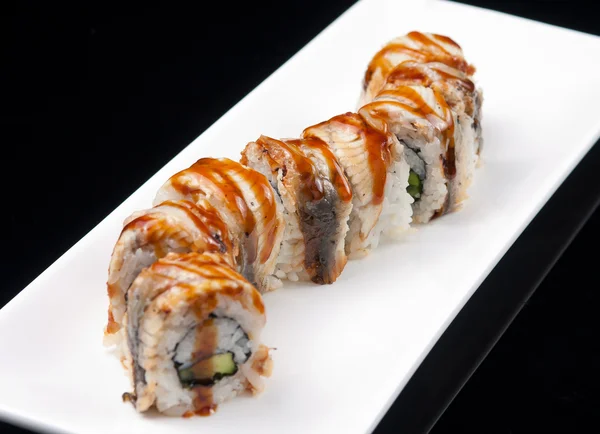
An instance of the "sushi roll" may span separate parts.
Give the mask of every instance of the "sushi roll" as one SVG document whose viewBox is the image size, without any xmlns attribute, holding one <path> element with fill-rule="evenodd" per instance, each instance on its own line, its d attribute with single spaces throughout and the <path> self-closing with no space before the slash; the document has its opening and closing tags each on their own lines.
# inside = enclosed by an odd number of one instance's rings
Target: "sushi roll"
<svg viewBox="0 0 600 434">
<path fill-rule="evenodd" d="M 294 139 L 278 140 L 262 135 L 258 140 L 249 143 L 242 153 L 241 163 L 255 169 L 266 176 L 282 204 L 285 230 L 276 268 L 276 276 L 294 281 L 309 279 L 318 284 L 329 284 L 334 282 L 341 273 L 347 261 L 344 245 L 352 203 L 352 192 L 343 172 L 334 155 L 323 141 L 316 139 Z"/>
<path fill-rule="evenodd" d="M 382 90 L 392 90 L 401 86 L 421 86 L 430 87 L 441 94 L 450 108 L 456 113 L 458 121 L 464 131 L 472 130 L 472 135 L 475 142 L 475 149 L 478 156 L 480 155 L 483 143 L 481 124 L 483 96 L 482 90 L 476 87 L 474 83 L 467 74 L 460 70 L 439 62 L 423 63 L 415 61 L 405 61 L 396 66 L 388 75 Z"/>
<path fill-rule="evenodd" d="M 463 200 L 467 198 L 467 189 L 472 179 L 477 157 L 471 129 L 463 130 L 461 124 L 457 122 L 456 115 L 447 105 L 443 96 L 434 89 L 421 86 L 402 86 L 391 90 L 383 91 L 370 103 L 360 108 L 359 113 L 366 117 L 382 120 L 403 146 L 407 160 L 410 166 L 409 186 L 408 191 L 415 200 L 413 207 L 413 220 L 417 223 L 425 223 L 433 218 L 457 209 Z"/>
<path fill-rule="evenodd" d="M 284 230 L 281 204 L 277 201 L 273 189 L 264 175 L 235 161 L 225 158 L 202 158 L 188 168 L 174 175 L 160 188 L 153 203 L 171 200 L 185 199 L 193 202 L 206 201 L 218 211 L 229 231 L 230 239 L 237 241 L 239 247 L 236 264 L 240 273 L 263 293 L 281 287 L 281 281 L 274 274 Z"/>
<path fill-rule="evenodd" d="M 234 246 L 230 240 L 226 227 L 214 209 L 206 201 L 198 204 L 183 200 L 165 201 L 152 208 L 136 212 L 127 218 L 117 242 L 114 247 L 110 262 L 107 285 L 109 300 L 108 323 L 105 329 L 105 344 L 110 345 L 118 342 L 118 335 L 126 308 L 126 296 L 128 288 L 141 270 L 170 252 L 199 252 L 210 251 L 221 252 L 233 266 Z"/>
<path fill-rule="evenodd" d="M 360 100 L 359 107 L 373 100 L 383 87 L 389 74 L 396 66 L 405 61 L 410 60 L 422 63 L 433 62 L 439 62 L 459 71 L 470 77 L 475 73 L 475 68 L 465 60 L 461 47 L 449 37 L 436 34 L 412 31 L 387 43 L 372 59 L 366 71 L 363 84 L 363 90 Z"/>
<path fill-rule="evenodd" d="M 271 376 L 272 362 L 268 348 L 261 344 L 260 336 L 267 320 L 261 295 L 249 282 L 231 268 L 227 259 L 216 253 L 170 253 L 139 273 L 129 289 L 125 322 L 127 337 L 127 351 L 125 365 L 129 373 L 133 391 L 124 393 L 123 399 L 132 403 L 137 411 L 144 412 L 154 407 L 160 412 L 171 416 L 211 415 L 218 405 L 246 391 L 257 393 L 264 389 L 264 377 Z"/>
<path fill-rule="evenodd" d="M 352 189 L 352 199 L 353 205 L 349 220 L 349 229 L 346 239 L 346 251 L 350 258 L 364 256 L 369 250 L 377 247 L 381 238 L 397 238 L 409 229 L 412 213 L 411 205 L 414 199 L 407 193 L 409 173 L 409 166 L 405 158 L 403 149 L 394 135 L 388 132 L 385 124 L 374 119 L 369 122 L 361 115 L 349 112 L 332 118 L 324 122 L 307 128 L 302 132 L 302 138 L 307 139 L 312 138 L 324 141 L 335 155 Z"/>
</svg>

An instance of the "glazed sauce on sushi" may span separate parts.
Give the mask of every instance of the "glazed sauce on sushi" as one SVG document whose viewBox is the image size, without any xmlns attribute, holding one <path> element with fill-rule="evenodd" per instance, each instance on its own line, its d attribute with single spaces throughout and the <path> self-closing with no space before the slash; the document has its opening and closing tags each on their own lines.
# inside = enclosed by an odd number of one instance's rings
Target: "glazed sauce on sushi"
<svg viewBox="0 0 600 434">
<path fill-rule="evenodd" d="M 194 392 L 196 395 L 193 401 L 194 407 L 198 409 L 193 412 L 189 411 L 184 413 L 183 417 L 188 418 L 194 416 L 200 416 L 205 417 L 210 416 L 215 413 L 218 407 L 213 401 L 213 396 L 211 388 L 206 386 L 197 386 L 194 388 Z"/>
<path fill-rule="evenodd" d="M 138 217 L 134 219 L 124 226 L 122 233 L 131 230 L 142 228 L 147 225 L 156 221 L 157 219 L 151 215 L 146 214 Z"/>
<path fill-rule="evenodd" d="M 444 117 L 441 117 L 423 98 L 415 89 L 407 86 L 402 86 L 392 90 L 388 90 L 378 94 L 383 97 L 388 96 L 409 102 L 413 104 L 404 103 L 397 101 L 382 101 L 383 105 L 393 104 L 401 107 L 415 116 L 427 120 L 431 123 L 431 117 L 439 121 L 435 123 L 440 132 L 441 132 L 445 142 L 444 147 L 446 151 L 443 159 L 444 173 L 447 179 L 452 179 L 456 174 L 455 152 L 454 129 L 454 123 L 451 111 L 447 105 L 442 95 L 435 91 L 433 91 L 437 102 L 444 112 Z M 378 109 L 378 101 L 369 104 L 373 113 L 377 116 L 386 118 L 386 114 Z"/>
<path fill-rule="evenodd" d="M 177 259 L 181 261 L 179 265 L 185 267 L 185 263 L 192 264 L 186 269 L 195 273 L 200 277 L 207 279 L 231 280 L 232 284 L 222 283 L 220 292 L 231 297 L 236 298 L 241 295 L 244 290 L 243 286 L 236 283 L 241 277 L 230 266 L 223 257 L 217 254 L 204 254 L 200 255 L 191 253 L 193 254 L 182 255 Z M 217 300 L 215 295 L 211 293 L 207 295 L 205 299 L 196 303 L 195 307 L 196 315 L 200 317 L 208 315 L 217 305 Z M 264 314 L 265 309 L 261 294 L 254 288 L 251 292 L 252 307 L 261 314 Z M 248 307 L 245 302 L 242 302 L 247 309 Z M 170 264 L 174 265 L 176 263 L 172 262 Z"/>
<path fill-rule="evenodd" d="M 412 83 L 427 86 L 431 85 L 431 78 L 421 69 L 408 62 L 403 62 L 396 67 L 388 76 L 386 83 L 392 84 L 397 82 Z"/>
<path fill-rule="evenodd" d="M 352 191 L 347 179 L 337 159 L 331 150 L 323 140 L 316 138 L 306 138 L 300 140 L 302 141 L 301 146 L 304 146 L 318 150 L 324 157 L 327 163 L 331 177 L 330 182 L 336 189 L 339 199 L 344 202 L 349 202 L 352 198 Z"/>
<path fill-rule="evenodd" d="M 455 126 L 451 111 L 447 105 L 443 96 L 437 92 L 435 92 L 435 96 L 438 103 L 443 109 L 445 116 L 445 122 L 447 126 L 446 130 L 443 132 L 446 140 L 446 155 L 444 159 L 444 168 L 445 174 L 448 179 L 454 178 L 456 174 L 456 167 L 455 142 L 454 138 Z"/>
<path fill-rule="evenodd" d="M 121 327 L 114 319 L 113 315 L 112 310 L 109 309 L 108 314 L 108 321 L 106 329 L 106 333 L 113 334 L 119 331 Z M 109 287 L 109 297 L 111 292 L 110 286 L 111 288 L 110 284 Z"/>
<path fill-rule="evenodd" d="M 240 301 L 246 310 L 250 310 L 250 308 L 254 308 L 258 312 L 261 314 L 264 314 L 265 310 L 264 304 L 261 296 L 259 292 L 253 287 L 252 291 L 250 291 L 250 297 L 252 301 L 251 307 L 244 299 Z M 236 282 L 232 282 L 231 286 L 226 284 L 220 288 L 220 292 L 233 298 L 239 298 L 245 290 L 244 287 L 240 285 Z M 228 276 L 232 281 L 240 279 L 236 276 L 237 277 Z M 216 298 L 215 300 L 215 307 L 216 305 Z"/>
<path fill-rule="evenodd" d="M 189 201 L 183 200 L 178 201 L 172 201 L 162 202 L 166 205 L 177 208 L 184 212 L 203 236 L 203 241 L 205 245 L 212 247 L 207 250 L 215 250 L 224 253 L 228 252 L 231 248 L 227 233 L 227 229 L 223 221 L 214 209 L 208 208 L 208 204 L 204 204 L 200 207 Z"/>
<path fill-rule="evenodd" d="M 246 255 L 245 261 L 250 264 L 258 259 L 262 263 L 266 262 L 271 254 L 276 234 L 276 205 L 272 190 L 267 180 L 263 175 L 236 162 L 228 159 L 203 158 L 199 160 L 188 169 L 172 178 L 172 187 L 182 195 L 194 197 L 195 191 L 186 183 L 185 175 L 186 171 L 195 172 L 209 181 L 219 190 L 225 199 L 225 205 L 229 211 L 239 216 L 245 237 Z M 261 251 L 259 255 L 257 237 L 263 235 L 258 233 L 256 217 L 248 205 L 242 192 L 244 188 L 251 189 L 261 207 L 264 216 L 262 224 L 266 239 L 261 245 Z"/>
<path fill-rule="evenodd" d="M 368 160 L 374 177 L 373 188 L 373 203 L 377 205 L 382 204 L 384 197 L 384 192 L 387 175 L 387 169 L 391 160 L 390 147 L 390 143 L 388 135 L 383 133 L 368 125 L 361 119 L 360 133 L 364 138 L 368 156 Z"/>
<path fill-rule="evenodd" d="M 159 259 L 165 256 L 170 250 L 170 246 L 166 244 L 167 239 L 178 236 L 181 246 L 185 245 L 192 250 L 200 247 L 204 250 L 226 252 L 230 247 L 226 234 L 226 227 L 219 217 L 213 212 L 199 208 L 190 201 L 180 200 L 182 201 L 166 201 L 156 206 L 146 214 L 139 216 L 124 226 L 123 232 L 130 230 L 142 230 L 146 239 L 145 244 L 153 246 L 155 255 Z M 189 219 L 202 235 L 202 243 L 195 243 L 188 246 L 184 238 L 179 236 L 180 226 L 172 225 L 165 212 L 167 207 L 176 208 L 184 212 Z"/>
<path fill-rule="evenodd" d="M 322 199 L 324 195 L 323 186 L 319 179 L 318 172 L 311 160 L 305 156 L 299 148 L 302 142 L 302 139 L 286 140 L 277 140 L 266 136 L 262 136 L 255 142 L 259 145 L 266 151 L 266 155 L 270 160 L 271 167 L 280 166 L 284 172 L 283 175 L 285 177 L 287 170 L 295 170 L 299 176 L 302 184 L 301 190 L 304 197 L 309 201 Z M 283 164 L 287 160 L 292 161 L 295 167 L 290 169 Z"/>
<path fill-rule="evenodd" d="M 420 32 L 412 31 L 404 37 L 411 40 L 418 44 L 421 48 L 412 48 L 408 46 L 400 40 L 389 43 L 376 54 L 371 61 L 365 74 L 364 83 L 364 87 L 367 87 L 375 71 L 379 69 L 383 77 L 386 77 L 394 66 L 388 59 L 388 56 L 393 53 L 403 54 L 411 59 L 422 63 L 435 61 L 440 62 L 471 75 L 475 72 L 474 68 L 466 62 L 462 56 L 456 56 L 451 53 L 442 45 L 436 42 L 430 37 Z M 451 39 L 445 36 L 434 34 L 432 37 L 442 42 L 460 49 L 459 45 Z"/>
<path fill-rule="evenodd" d="M 434 59 L 438 59 L 440 62 L 471 75 L 475 72 L 474 68 L 466 62 L 466 60 L 461 56 L 457 56 L 452 54 L 442 45 L 434 41 L 437 40 L 455 47 L 456 49 L 461 50 L 461 47 L 454 41 L 450 38 L 442 35 L 434 34 L 429 37 L 421 32 L 413 31 L 408 33 L 407 37 L 417 42 L 427 49 L 428 53 L 427 55 Z"/>
<path fill-rule="evenodd" d="M 413 40 L 430 49 L 438 50 L 447 55 L 451 55 L 443 46 L 437 43 L 432 39 L 426 35 L 420 32 L 412 31 L 407 34 L 407 37 Z M 433 34 L 432 36 L 437 39 L 446 43 L 460 49 L 460 46 L 450 38 L 444 36 Z"/>
<path fill-rule="evenodd" d="M 454 80 L 460 83 L 460 85 L 470 92 L 475 92 L 475 85 L 473 81 L 465 77 L 461 77 L 455 74 L 450 73 L 441 69 L 434 69 L 443 79 L 448 80 Z"/>
<path fill-rule="evenodd" d="M 251 142 L 242 154 L 242 164 L 252 164 L 256 161 L 260 161 L 261 167 L 269 173 L 272 182 L 283 199 L 288 197 L 294 208 L 294 220 L 302 236 L 304 262 L 304 269 L 311 281 L 320 284 L 333 282 L 329 274 L 335 263 L 335 249 L 337 241 L 334 237 L 339 229 L 340 221 L 336 214 L 340 201 L 347 200 L 349 186 L 347 184 L 343 175 L 343 187 L 340 183 L 339 175 L 337 169 L 341 170 L 337 164 L 331 161 L 332 154 L 323 141 L 316 139 L 275 139 L 262 135 L 255 142 Z M 325 156 L 323 149 L 329 151 Z M 337 195 L 341 193 L 342 199 Z M 320 145 L 324 147 L 316 149 Z"/>
<path fill-rule="evenodd" d="M 475 86 L 473 82 L 467 78 L 435 67 L 435 65 L 421 64 L 411 61 L 406 61 L 401 63 L 392 70 L 388 76 L 386 84 L 399 86 L 402 85 L 421 85 L 429 88 L 435 81 L 431 74 L 427 74 L 425 70 L 429 69 L 434 73 L 438 74 L 441 79 L 447 81 L 456 81 L 464 88 L 470 92 L 475 91 Z M 458 73 L 461 71 L 453 69 Z"/>
<path fill-rule="evenodd" d="M 218 328 L 214 325 L 212 317 L 202 322 L 202 325 L 195 328 L 195 338 L 191 356 L 191 360 L 202 360 L 211 357 L 216 351 L 218 343 Z M 195 395 L 193 400 L 193 404 L 195 409 L 194 414 L 201 416 L 208 416 L 215 412 L 217 407 L 213 400 L 212 386 L 196 385 L 191 388 Z"/>
<path fill-rule="evenodd" d="M 200 279 L 231 279 L 235 277 L 235 273 L 225 257 L 215 253 L 207 253 L 203 254 L 195 253 L 190 253 L 186 254 L 174 254 L 167 256 L 166 261 L 158 262 L 151 267 L 166 267 L 166 270 L 161 274 L 170 275 L 168 268 L 176 268 L 187 273 L 194 274 Z M 195 309 L 197 316 L 207 315 L 217 304 L 216 299 L 210 293 L 197 301 Z M 189 296 L 194 298 L 195 290 L 194 285 L 188 285 L 183 282 L 177 284 L 183 287 L 189 287 Z M 202 311 L 197 309 L 205 309 Z M 156 270 L 160 273 L 162 271 Z"/>
<path fill-rule="evenodd" d="M 163 241 L 173 232 L 173 228 L 167 223 L 162 215 L 145 214 L 136 218 L 130 222 L 123 228 L 123 232 L 131 230 L 143 230 L 146 238 L 146 244 L 151 245 L 154 249 L 154 253 L 157 259 L 164 257 L 168 252 L 163 245 Z"/>
<path fill-rule="evenodd" d="M 197 275 L 199 279 L 218 279 L 222 281 L 219 292 L 236 299 L 247 289 L 238 283 L 241 277 L 220 253 L 192 253 L 182 254 L 172 253 L 162 260 L 151 265 L 152 271 L 165 276 L 172 274 L 168 268 L 174 268 Z M 218 303 L 215 293 L 210 292 L 200 297 L 196 296 L 196 286 L 174 279 L 173 284 L 183 288 L 187 288 L 187 297 L 198 297 L 193 307 L 196 317 L 206 317 L 215 309 Z M 261 314 L 266 311 L 260 293 L 254 289 L 250 293 L 251 303 L 246 303 L 245 298 L 241 301 L 245 308 L 249 310 L 253 308 Z M 165 290 L 170 287 L 166 285 Z"/>
<path fill-rule="evenodd" d="M 372 203 L 378 205 L 383 202 L 385 185 L 387 177 L 387 169 L 391 161 L 390 140 L 387 133 L 374 128 L 366 123 L 364 119 L 358 114 L 349 112 L 343 115 L 339 115 L 326 122 L 338 123 L 343 124 L 346 128 L 350 128 L 356 136 L 361 138 L 367 157 L 373 181 L 372 192 L 373 196 Z"/>
<path fill-rule="evenodd" d="M 386 77 L 393 65 L 386 57 L 391 53 L 402 53 L 419 62 L 427 62 L 432 61 L 430 57 L 416 50 L 407 47 L 401 44 L 388 44 L 375 55 L 369 64 L 364 76 L 363 88 L 367 88 L 375 71 L 380 70 L 383 77 Z"/>
<path fill-rule="evenodd" d="M 213 318 L 207 319 L 194 329 L 194 345 L 191 354 L 191 360 L 203 360 L 213 355 L 216 351 L 218 342 L 217 343 L 218 331 L 216 326 L 215 326 Z M 200 309 L 203 314 L 207 309 Z"/>
<path fill-rule="evenodd" d="M 258 311 L 261 315 L 265 313 L 265 307 L 262 298 L 260 294 L 257 290 L 253 290 L 252 292 L 251 290 L 251 295 L 254 308 Z"/>
<path fill-rule="evenodd" d="M 204 158 L 199 160 L 188 169 L 188 170 L 197 172 L 209 180 L 220 189 L 223 195 L 226 199 L 226 205 L 229 210 L 238 214 L 241 218 L 245 232 L 248 234 L 253 232 L 256 225 L 256 221 L 253 214 L 248 207 L 240 186 L 230 177 L 230 171 L 238 169 L 233 165 L 238 164 L 232 161 L 208 158 Z"/>
</svg>

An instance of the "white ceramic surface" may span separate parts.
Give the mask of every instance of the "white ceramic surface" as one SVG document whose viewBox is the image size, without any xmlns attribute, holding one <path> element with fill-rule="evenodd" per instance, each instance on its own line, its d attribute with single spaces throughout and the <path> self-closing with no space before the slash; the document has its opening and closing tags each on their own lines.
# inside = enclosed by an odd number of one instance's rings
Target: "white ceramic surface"
<svg viewBox="0 0 600 434">
<path fill-rule="evenodd" d="M 452 319 L 552 193 L 593 144 L 600 132 L 600 38 L 459 4 L 437 1 L 361 0 L 179 154 L 0 311 L 0 417 L 41 430 L 78 433 L 240 433 L 370 433 Z M 169 176 L 203 156 L 237 157 L 245 144 L 262 133 L 277 137 L 298 135 L 304 127 L 355 108 L 366 63 L 386 40 L 412 30 L 430 31 L 449 35 L 462 45 L 468 59 L 478 67 L 477 77 L 485 92 L 484 114 L 485 164 L 477 174 L 470 201 L 461 212 L 441 218 L 397 245 L 384 245 L 367 258 L 350 262 L 339 280 L 331 286 L 291 285 L 265 296 L 268 318 L 264 342 L 279 349 L 274 354 L 275 369 L 264 394 L 255 398 L 240 398 L 221 406 L 213 417 L 185 419 L 140 415 L 119 399 L 128 388 L 127 380 L 118 361 L 103 348 L 101 341 L 107 306 L 105 283 L 108 260 L 124 218 L 134 210 L 149 207 L 156 190 Z"/>
</svg>

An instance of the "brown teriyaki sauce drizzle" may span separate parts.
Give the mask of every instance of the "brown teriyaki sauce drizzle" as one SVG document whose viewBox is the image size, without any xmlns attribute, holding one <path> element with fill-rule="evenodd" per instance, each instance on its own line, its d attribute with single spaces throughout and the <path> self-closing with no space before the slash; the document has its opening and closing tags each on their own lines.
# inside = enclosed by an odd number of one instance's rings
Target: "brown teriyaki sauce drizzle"
<svg viewBox="0 0 600 434">
<path fill-rule="evenodd" d="M 209 251 L 217 251 L 224 254 L 231 253 L 232 245 L 228 233 L 228 229 L 217 211 L 204 201 L 201 206 L 186 200 L 179 200 L 177 201 L 167 201 L 162 203 L 179 209 L 185 213 L 195 226 L 203 235 L 202 241 L 206 245 L 205 249 Z"/>
<path fill-rule="evenodd" d="M 281 172 L 281 182 L 295 200 L 299 226 L 304 238 L 304 266 L 312 281 L 318 284 L 332 283 L 329 271 L 334 255 L 334 242 L 331 237 L 338 231 L 338 221 L 331 216 L 335 214 L 336 201 L 347 200 L 349 187 L 343 173 L 338 173 L 339 165 L 331 161 L 332 153 L 318 146 L 328 146 L 319 139 L 286 139 L 278 140 L 262 135 L 254 144 L 259 147 L 272 172 Z M 315 164 L 303 150 L 317 152 L 326 160 L 330 173 L 322 175 Z M 335 189 L 335 197 L 325 190 L 325 184 L 328 180 Z M 247 155 L 243 153 L 242 163 L 247 163 Z M 338 178 L 342 175 L 343 182 Z"/>
<path fill-rule="evenodd" d="M 352 191 L 344 172 L 334 154 L 325 142 L 321 139 L 309 137 L 301 139 L 300 147 L 310 149 L 320 153 L 327 163 L 329 171 L 331 184 L 334 186 L 337 192 L 339 199 L 344 202 L 350 202 L 352 198 Z"/>
<path fill-rule="evenodd" d="M 276 204 L 271 187 L 264 175 L 237 162 L 227 159 L 202 158 L 187 169 L 171 178 L 171 184 L 176 191 L 185 197 L 197 197 L 197 193 L 202 193 L 191 188 L 186 181 L 186 173 L 194 173 L 204 178 L 210 182 L 214 190 L 220 191 L 221 196 L 225 199 L 225 205 L 228 210 L 238 216 L 243 228 L 245 254 L 244 263 L 249 266 L 256 262 L 265 263 L 271 255 L 277 231 Z M 260 205 L 264 215 L 260 224 L 256 221 L 256 216 L 249 207 L 241 189 L 250 189 Z M 258 239 L 265 237 L 263 243 Z M 248 276 L 252 281 L 254 276 Z M 257 251 L 261 245 L 261 252 Z"/>
<path fill-rule="evenodd" d="M 191 253 L 170 257 L 160 262 L 161 266 L 156 268 L 156 272 L 163 276 L 170 274 L 162 267 L 174 267 L 199 276 L 198 282 L 209 280 L 219 279 L 222 283 L 217 290 L 210 290 L 203 291 L 193 284 L 175 283 L 179 288 L 186 289 L 183 297 L 190 305 L 190 309 L 199 322 L 194 330 L 195 336 L 191 360 L 200 360 L 213 356 L 218 346 L 218 331 L 210 315 L 216 308 L 218 304 L 217 294 L 233 299 L 239 299 L 244 309 L 249 310 L 253 309 L 263 316 L 265 309 L 260 294 L 256 289 L 248 284 L 244 285 L 239 282 L 239 275 L 232 270 L 224 260 L 217 256 L 208 254 L 202 255 Z M 208 416 L 216 412 L 217 406 L 213 399 L 212 386 L 195 385 L 190 388 L 194 394 L 193 405 L 195 410 L 184 413 L 182 417 L 191 417 L 195 415 Z M 243 292 L 249 292 L 252 305 L 248 305 L 249 300 Z"/>
<path fill-rule="evenodd" d="M 297 140 L 277 140 L 266 136 L 262 136 L 255 142 L 266 151 L 265 154 L 270 161 L 270 167 L 281 166 L 281 170 L 287 171 L 293 170 L 299 175 L 301 183 L 301 196 L 297 200 L 310 201 L 321 200 L 324 196 L 323 186 L 320 180 L 318 171 L 310 159 L 304 155 L 298 147 L 301 143 Z M 287 167 L 283 163 L 287 160 L 292 161 L 295 167 Z"/>
<path fill-rule="evenodd" d="M 388 134 L 375 128 L 370 125 L 357 113 L 348 112 L 334 117 L 329 120 L 305 129 L 303 133 L 304 137 L 312 137 L 311 130 L 321 128 L 328 124 L 334 126 L 339 125 L 338 128 L 347 128 L 351 130 L 353 134 L 360 138 L 363 143 L 372 177 L 373 183 L 372 191 L 373 197 L 371 204 L 378 205 L 383 202 L 385 185 L 387 177 L 387 169 L 391 161 L 390 138 Z"/>
<path fill-rule="evenodd" d="M 419 85 L 427 87 L 431 87 L 435 80 L 432 74 L 438 74 L 441 79 L 445 81 L 455 81 L 463 88 L 472 93 L 475 91 L 475 86 L 472 80 L 461 74 L 461 71 L 453 68 L 457 75 L 437 67 L 431 63 L 420 63 L 413 61 L 404 61 L 395 67 L 389 74 L 386 81 L 386 86 Z"/>
<path fill-rule="evenodd" d="M 442 148 L 445 151 L 441 157 L 445 176 L 448 184 L 456 175 L 456 166 L 455 143 L 454 137 L 455 127 L 453 115 L 444 98 L 439 92 L 432 90 L 435 96 L 436 102 L 442 109 L 444 116 L 440 116 L 423 98 L 414 88 L 406 86 L 402 86 L 391 90 L 382 91 L 378 96 L 383 100 L 377 100 L 366 105 L 376 116 L 386 118 L 386 105 L 390 104 L 399 106 L 403 109 L 418 117 L 429 120 L 433 117 L 440 121 L 444 128 L 436 127 L 441 134 L 443 139 Z M 445 203 L 440 209 L 435 212 L 434 219 L 445 213 L 452 201 L 450 188 L 448 188 Z M 410 101 L 413 104 L 407 104 L 395 99 Z M 438 125 L 441 123 L 436 121 L 434 125 Z M 388 98 L 392 98 L 391 102 Z"/>
<path fill-rule="evenodd" d="M 380 93 L 378 97 L 384 98 L 389 97 L 394 99 L 407 100 L 413 104 L 406 104 L 400 101 L 386 99 L 379 101 L 377 100 L 367 105 L 377 116 L 386 118 L 385 106 L 390 104 L 399 106 L 413 115 L 428 120 L 432 117 L 442 121 L 444 128 L 438 129 L 442 135 L 443 140 L 442 147 L 445 151 L 442 157 L 443 161 L 444 173 L 447 179 L 452 180 L 456 174 L 454 129 L 454 122 L 452 114 L 443 97 L 439 92 L 433 90 L 437 102 L 444 112 L 444 117 L 441 117 L 422 97 L 414 88 L 406 86 L 402 86 L 392 90 L 388 90 Z"/>
<path fill-rule="evenodd" d="M 212 318 L 209 318 L 195 328 L 195 339 L 191 359 L 194 360 L 201 360 L 212 356 L 216 351 L 218 342 L 217 341 L 218 334 L 217 329 Z M 192 389 L 195 395 L 193 402 L 195 410 L 194 414 L 202 416 L 208 416 L 215 412 L 217 407 L 213 400 L 212 386 L 194 385 Z M 205 309 L 200 308 L 200 314 Z"/>
<path fill-rule="evenodd" d="M 384 79 L 395 66 L 388 59 L 388 54 L 393 53 L 402 53 L 412 59 L 423 63 L 428 62 L 440 62 L 466 73 L 472 75 L 475 71 L 474 67 L 468 64 L 464 58 L 460 56 L 453 55 L 445 48 L 426 35 L 420 32 L 412 31 L 404 37 L 412 40 L 420 45 L 419 49 L 410 48 L 400 40 L 391 42 L 381 49 L 372 59 L 365 74 L 363 85 L 366 90 L 375 71 L 379 69 Z M 442 35 L 433 34 L 432 37 L 442 42 L 460 49 L 461 47 L 452 39 Z"/>
</svg>

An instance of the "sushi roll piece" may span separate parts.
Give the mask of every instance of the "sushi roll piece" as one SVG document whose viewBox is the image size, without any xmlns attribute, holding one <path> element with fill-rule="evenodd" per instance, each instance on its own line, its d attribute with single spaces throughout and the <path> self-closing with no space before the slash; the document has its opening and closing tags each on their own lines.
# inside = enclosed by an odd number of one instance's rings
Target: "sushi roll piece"
<svg viewBox="0 0 600 434">
<path fill-rule="evenodd" d="M 159 190 L 153 203 L 159 203 L 165 200 L 187 199 L 193 202 L 206 201 L 219 212 L 229 231 L 230 239 L 237 241 L 239 247 L 236 264 L 240 273 L 263 293 L 281 287 L 281 281 L 274 274 L 284 230 L 283 212 L 274 192 L 266 177 L 259 172 L 227 158 L 202 158 L 188 168 L 172 176 Z"/>
<path fill-rule="evenodd" d="M 409 173 L 409 166 L 405 158 L 403 149 L 395 136 L 387 131 L 386 124 L 375 120 L 368 121 L 361 115 L 349 112 L 332 118 L 319 124 L 306 128 L 301 135 L 303 139 L 314 138 L 324 141 L 335 155 L 351 187 L 353 205 L 349 220 L 349 229 L 346 239 L 346 251 L 350 258 L 364 256 L 369 250 L 377 247 L 381 238 L 398 238 L 410 228 L 413 197 L 407 192 Z"/>
<path fill-rule="evenodd" d="M 241 163 L 255 169 L 266 176 L 282 204 L 285 223 L 285 230 L 276 268 L 276 276 L 294 281 L 309 279 L 318 284 L 329 284 L 334 282 L 341 273 L 347 261 L 344 247 L 350 213 L 352 208 L 352 192 L 343 172 L 334 155 L 323 141 L 316 139 L 293 139 L 277 140 L 263 135 L 257 140 L 248 144 L 242 153 Z"/>
<path fill-rule="evenodd" d="M 170 252 L 196 252 L 213 251 L 222 253 L 232 265 L 235 248 L 229 238 L 227 228 L 215 210 L 206 202 L 196 204 L 183 200 L 163 202 L 150 209 L 135 212 L 125 220 L 123 229 L 114 247 L 109 266 L 107 285 L 109 300 L 108 323 L 105 329 L 105 345 L 117 344 L 126 306 L 126 296 L 128 288 L 142 269 L 150 265 Z"/>
<path fill-rule="evenodd" d="M 383 87 L 389 74 L 396 66 L 405 61 L 410 60 L 422 63 L 433 62 L 438 62 L 460 71 L 470 77 L 475 73 L 475 68 L 465 60 L 461 47 L 449 37 L 437 34 L 412 31 L 389 42 L 372 58 L 365 73 L 362 92 L 359 107 L 373 100 Z"/>
<path fill-rule="evenodd" d="M 480 155 L 483 144 L 482 131 L 481 127 L 483 95 L 482 90 L 476 86 L 466 73 L 460 70 L 439 62 L 423 63 L 415 61 L 405 61 L 396 66 L 388 75 L 382 90 L 391 90 L 403 86 L 421 86 L 430 87 L 441 94 L 450 108 L 457 114 L 457 119 L 465 132 L 471 129 L 477 155 Z"/>
<path fill-rule="evenodd" d="M 471 130 L 464 131 L 455 114 L 446 103 L 444 97 L 434 89 L 421 86 L 402 86 L 391 90 L 383 91 L 370 103 L 362 107 L 359 112 L 366 117 L 383 121 L 404 147 L 406 158 L 411 168 L 408 191 L 415 200 L 413 207 L 413 220 L 417 223 L 425 223 L 434 218 L 457 209 L 463 200 L 467 198 L 467 189 L 472 180 L 477 157 L 472 138 Z"/>
<path fill-rule="evenodd" d="M 210 415 L 216 410 L 218 405 L 246 391 L 258 393 L 264 389 L 264 377 L 270 377 L 272 362 L 268 348 L 261 343 L 260 336 L 266 322 L 265 310 L 261 295 L 248 281 L 230 267 L 229 261 L 218 253 L 170 253 L 139 273 L 129 289 L 125 322 L 127 337 L 127 350 L 126 363 L 133 390 L 124 394 L 123 399 L 132 403 L 137 411 L 143 412 L 155 407 L 159 412 L 173 416 Z"/>
</svg>

